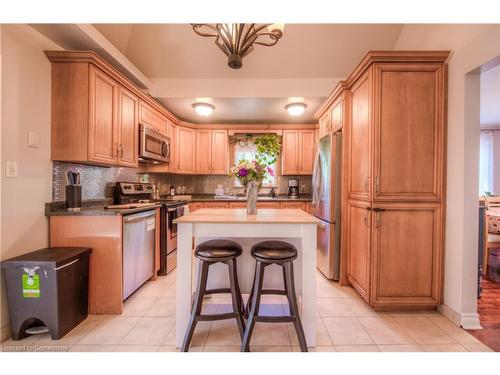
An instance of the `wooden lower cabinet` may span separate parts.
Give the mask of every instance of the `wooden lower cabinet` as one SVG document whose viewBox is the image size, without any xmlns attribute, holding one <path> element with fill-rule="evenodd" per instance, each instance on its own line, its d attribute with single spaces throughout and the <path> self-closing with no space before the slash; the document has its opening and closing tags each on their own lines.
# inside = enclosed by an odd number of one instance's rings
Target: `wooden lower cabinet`
<svg viewBox="0 0 500 375">
<path fill-rule="evenodd" d="M 188 206 L 189 206 L 189 211 L 192 212 L 193 212 L 199 209 L 203 208 L 203 202 L 190 202 Z"/>
<path fill-rule="evenodd" d="M 300 209 L 307 212 L 307 202 L 280 202 L 280 208 L 285 209 Z"/>
<path fill-rule="evenodd" d="M 439 204 L 395 203 L 391 204 L 375 205 L 372 211 L 372 224 L 373 228 L 372 237 L 373 258 L 371 290 L 371 303 L 375 308 L 408 307 L 424 308 L 428 307 L 432 308 L 437 306 L 441 301 L 442 269 L 442 245 L 443 241 L 441 209 Z"/>
<path fill-rule="evenodd" d="M 441 301 L 442 280 L 443 236 L 441 209 L 439 204 L 431 203 L 375 203 L 370 207 L 369 202 L 359 201 L 349 201 L 347 207 L 347 222 L 346 237 L 347 255 L 347 280 L 371 306 L 377 309 L 392 309 L 435 308 Z"/>
<path fill-rule="evenodd" d="M 368 202 L 360 201 L 349 201 L 347 208 L 347 236 L 346 243 L 348 251 L 347 262 L 347 278 L 349 282 L 367 302 L 369 302 L 370 282 L 370 274 L 371 252 L 370 240 L 371 232 L 371 210 Z"/>
<path fill-rule="evenodd" d="M 204 202 L 203 205 L 204 208 L 228 208 L 229 206 L 229 202 Z"/>
</svg>

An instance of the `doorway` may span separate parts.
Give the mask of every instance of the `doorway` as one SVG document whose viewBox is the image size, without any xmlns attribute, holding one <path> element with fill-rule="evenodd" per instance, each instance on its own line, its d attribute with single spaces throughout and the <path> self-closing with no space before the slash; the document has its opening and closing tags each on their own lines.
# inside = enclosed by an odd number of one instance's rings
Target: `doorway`
<svg viewBox="0 0 500 375">
<path fill-rule="evenodd" d="M 477 309 L 483 330 L 469 331 L 475 336 L 496 351 L 500 351 L 500 64 L 488 64 L 480 68 L 480 113 L 479 182 L 479 240 L 478 246 L 479 250 L 478 263 L 478 294 Z"/>
</svg>

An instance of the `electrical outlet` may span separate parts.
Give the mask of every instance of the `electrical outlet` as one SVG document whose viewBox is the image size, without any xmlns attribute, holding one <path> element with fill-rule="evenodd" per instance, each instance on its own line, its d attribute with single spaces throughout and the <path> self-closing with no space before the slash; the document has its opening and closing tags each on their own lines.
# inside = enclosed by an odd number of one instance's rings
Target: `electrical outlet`
<svg viewBox="0 0 500 375">
<path fill-rule="evenodd" d="M 7 161 L 6 164 L 6 177 L 9 178 L 14 178 L 18 176 L 18 171 L 17 162 L 11 161 Z"/>
<path fill-rule="evenodd" d="M 39 138 L 38 133 L 28 131 L 28 147 L 34 148 L 38 148 L 40 147 L 39 142 Z"/>
</svg>

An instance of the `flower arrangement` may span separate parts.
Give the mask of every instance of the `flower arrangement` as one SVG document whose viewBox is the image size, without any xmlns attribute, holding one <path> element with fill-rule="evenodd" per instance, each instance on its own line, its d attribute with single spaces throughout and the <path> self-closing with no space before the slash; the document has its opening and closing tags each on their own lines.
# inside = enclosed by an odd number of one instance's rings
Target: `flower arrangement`
<svg viewBox="0 0 500 375">
<path fill-rule="evenodd" d="M 270 167 L 256 160 L 250 161 L 244 160 L 240 160 L 239 163 L 231 168 L 230 176 L 238 179 L 241 184 L 246 187 L 250 181 L 255 181 L 260 185 L 268 172 L 272 176 L 274 176 L 274 170 Z"/>
</svg>

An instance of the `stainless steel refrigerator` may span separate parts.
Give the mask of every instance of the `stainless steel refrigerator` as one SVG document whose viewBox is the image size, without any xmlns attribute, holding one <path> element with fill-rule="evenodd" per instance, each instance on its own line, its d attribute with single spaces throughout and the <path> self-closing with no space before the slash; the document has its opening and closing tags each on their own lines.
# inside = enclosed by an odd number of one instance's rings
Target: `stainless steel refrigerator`
<svg viewBox="0 0 500 375">
<path fill-rule="evenodd" d="M 332 135 L 328 135 L 323 137 L 319 140 L 314 163 L 312 185 L 312 197 L 313 215 L 321 220 L 317 232 L 317 267 L 328 279 L 338 280 L 340 273 L 340 223 L 341 201 L 341 177 L 342 133 L 339 132 Z"/>
</svg>

